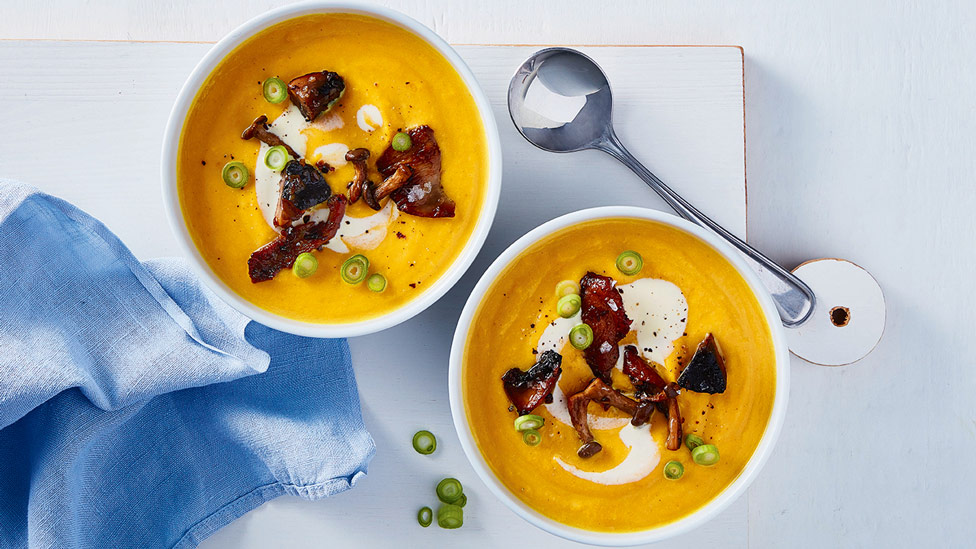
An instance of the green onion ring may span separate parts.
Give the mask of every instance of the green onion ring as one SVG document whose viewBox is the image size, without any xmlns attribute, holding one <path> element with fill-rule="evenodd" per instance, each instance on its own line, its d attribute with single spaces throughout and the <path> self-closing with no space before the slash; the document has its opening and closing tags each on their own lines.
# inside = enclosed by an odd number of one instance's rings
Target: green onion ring
<svg viewBox="0 0 976 549">
<path fill-rule="evenodd" d="M 560 316 L 564 318 L 571 318 L 580 310 L 581 304 L 581 299 L 579 295 L 573 294 L 567 295 L 560 298 L 557 304 L 557 311 Z"/>
<path fill-rule="evenodd" d="M 692 452 L 692 459 L 696 464 L 704 466 L 712 466 L 719 462 L 720 457 L 719 452 L 716 446 L 711 444 L 705 444 L 695 448 Z"/>
<path fill-rule="evenodd" d="M 249 180 L 249 170 L 242 162 L 236 161 L 226 163 L 222 170 L 222 178 L 225 184 L 229 187 L 237 189 L 243 188 Z"/>
<path fill-rule="evenodd" d="M 436 438 L 430 431 L 424 430 L 420 430 L 414 434 L 412 442 L 413 447 L 419 454 L 428 455 L 434 452 L 437 446 Z"/>
<path fill-rule="evenodd" d="M 634 275 L 640 272 L 643 266 L 643 261 L 640 254 L 632 250 L 628 250 L 619 255 L 616 260 L 616 266 L 620 272 L 626 275 Z"/>
<path fill-rule="evenodd" d="M 541 435 L 538 431 L 533 429 L 531 429 L 522 431 L 522 437 L 524 443 L 530 446 L 536 446 L 540 444 L 542 439 Z"/>
<path fill-rule="evenodd" d="M 514 426 L 517 431 L 536 430 L 540 429 L 544 424 L 544 418 L 540 416 L 532 414 L 528 414 L 517 417 L 514 421 Z"/>
<path fill-rule="evenodd" d="M 412 145 L 412 141 L 410 137 L 407 133 L 403 132 L 399 132 L 393 137 L 391 145 L 394 150 L 399 152 L 403 152 L 409 150 Z"/>
<path fill-rule="evenodd" d="M 555 293 L 557 298 L 561 298 L 567 295 L 576 294 L 580 294 L 580 286 L 576 281 L 567 279 L 560 282 L 556 285 Z"/>
<path fill-rule="evenodd" d="M 437 514 L 437 522 L 440 527 L 446 529 L 455 529 L 461 527 L 463 523 L 463 509 L 457 505 L 449 504 L 444 504 L 439 507 Z"/>
<path fill-rule="evenodd" d="M 275 104 L 283 102 L 287 97 L 287 88 L 284 82 L 280 79 L 276 77 L 271 77 L 264 81 L 263 86 L 263 94 L 265 99 L 269 102 Z"/>
<path fill-rule="evenodd" d="M 581 323 L 573 327 L 570 332 L 569 337 L 571 344 L 577 349 L 583 350 L 587 348 L 592 344 L 594 336 L 592 328 L 585 323 Z"/>
<path fill-rule="evenodd" d="M 418 511 L 417 518 L 418 522 L 422 527 L 426 528 L 432 524 L 433 518 L 433 512 L 431 508 L 427 507 L 423 507 Z"/>
<path fill-rule="evenodd" d="M 678 480 L 683 476 L 684 468 L 682 464 L 675 460 L 671 460 L 664 465 L 663 472 L 665 478 L 669 480 Z"/>
<path fill-rule="evenodd" d="M 460 499 L 463 494 L 463 488 L 461 484 L 457 479 L 448 477 L 441 480 L 436 487 L 436 493 L 439 500 L 444 503 L 453 504 L 460 500 Z"/>
<path fill-rule="evenodd" d="M 386 289 L 387 284 L 387 280 L 382 274 L 378 273 L 374 273 L 368 277 L 367 282 L 367 287 L 372 291 L 377 293 L 382 292 Z"/>
<path fill-rule="evenodd" d="M 289 159 L 289 155 L 285 147 L 281 145 L 277 145 L 268 149 L 264 157 L 264 162 L 267 167 L 273 170 L 278 171 L 285 167 Z"/>
<path fill-rule="evenodd" d="M 692 451 L 696 448 L 705 444 L 704 439 L 694 434 L 690 433 L 685 436 L 685 444 L 690 451 Z"/>
<path fill-rule="evenodd" d="M 361 283 L 366 279 L 368 272 L 368 260 L 363 256 L 358 254 L 347 259 L 342 265 L 340 269 L 340 275 L 343 281 L 349 284 L 354 285 Z"/>
<path fill-rule="evenodd" d="M 300 278 L 307 278 L 316 272 L 318 264 L 317 260 L 313 254 L 305 252 L 301 254 L 296 258 L 292 268 L 293 273 Z"/>
</svg>

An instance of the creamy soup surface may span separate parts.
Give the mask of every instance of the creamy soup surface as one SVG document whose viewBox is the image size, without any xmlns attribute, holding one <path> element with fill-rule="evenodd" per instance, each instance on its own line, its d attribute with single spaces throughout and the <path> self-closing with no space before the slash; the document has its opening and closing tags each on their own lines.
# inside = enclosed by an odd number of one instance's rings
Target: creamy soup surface
<svg viewBox="0 0 976 549">
<path fill-rule="evenodd" d="M 352 322 L 380 316 L 411 301 L 437 281 L 459 255 L 476 226 L 484 198 L 488 168 L 485 131 L 474 100 L 456 71 L 442 55 L 413 33 L 372 17 L 350 14 L 317 14 L 291 19 L 264 30 L 235 49 L 214 70 L 197 95 L 186 118 L 180 144 L 177 169 L 180 204 L 192 240 L 214 273 L 236 293 L 265 310 L 293 319 L 326 324 Z M 377 214 L 361 200 L 347 208 L 345 226 L 325 250 L 315 252 L 319 269 L 309 278 L 299 278 L 286 269 L 268 282 L 251 283 L 246 264 L 251 253 L 277 236 L 267 219 L 279 178 L 260 163 L 267 146 L 239 136 L 261 114 L 293 143 L 298 131 L 309 163 L 325 160 L 336 169 L 324 175 L 334 193 L 346 193 L 346 184 L 354 178 L 354 167 L 342 161 L 343 149 L 367 148 L 370 152 L 369 176 L 379 182 L 374 163 L 398 131 L 425 124 L 432 128 L 441 151 L 443 188 L 457 206 L 454 218 L 424 218 L 398 213 L 392 204 Z M 291 101 L 271 104 L 263 96 L 262 83 L 273 75 L 286 82 L 301 75 L 324 70 L 337 72 L 345 80 L 345 92 L 331 108 L 309 124 L 289 112 Z M 345 259 L 358 252 L 370 258 L 370 272 L 384 274 L 389 284 L 383 293 L 370 292 L 366 284 L 348 285 L 341 280 L 338 269 Z M 243 189 L 230 188 L 222 182 L 221 169 L 230 160 L 242 161 L 250 171 L 250 180 Z"/>
<path fill-rule="evenodd" d="M 756 449 L 768 423 L 775 394 L 775 357 L 770 330 L 759 304 L 746 282 L 724 258 L 698 239 L 660 223 L 628 218 L 589 221 L 563 230 L 535 244 L 515 259 L 490 287 L 478 308 L 465 347 L 461 391 L 475 441 L 492 471 L 514 495 L 544 515 L 568 525 L 589 530 L 615 532 L 644 530 L 681 519 L 712 500 L 737 478 Z M 685 444 L 677 451 L 666 450 L 667 420 L 662 412 L 653 413 L 650 427 L 632 427 L 622 412 L 590 403 L 588 422 L 603 450 L 587 460 L 576 456 L 580 441 L 566 411 L 565 396 L 581 391 L 594 376 L 581 353 L 559 336 L 580 319 L 561 319 L 556 311 L 555 286 L 564 279 L 579 280 L 588 271 L 613 278 L 624 291 L 622 300 L 635 329 L 619 344 L 640 344 L 642 356 L 668 381 L 674 381 L 705 335 L 711 332 L 720 344 L 727 368 L 727 390 L 715 395 L 682 390 L 678 398 L 685 434 L 693 433 L 718 447 L 722 459 L 710 468 L 695 464 Z M 525 370 L 532 366 L 543 349 L 554 349 L 562 355 L 562 371 L 552 403 L 540 405 L 533 413 L 545 418 L 540 445 L 528 446 L 512 425 L 517 413 L 511 409 L 500 378 L 512 366 Z M 644 259 L 643 269 L 633 277 L 621 274 L 614 262 L 623 250 L 636 250 Z M 672 459 L 684 465 L 684 475 L 678 480 L 665 479 L 661 468 Z M 627 376 L 615 368 L 612 385 L 625 393 L 634 390 Z M 665 317 L 659 327 L 645 333 L 636 328 Z"/>
</svg>

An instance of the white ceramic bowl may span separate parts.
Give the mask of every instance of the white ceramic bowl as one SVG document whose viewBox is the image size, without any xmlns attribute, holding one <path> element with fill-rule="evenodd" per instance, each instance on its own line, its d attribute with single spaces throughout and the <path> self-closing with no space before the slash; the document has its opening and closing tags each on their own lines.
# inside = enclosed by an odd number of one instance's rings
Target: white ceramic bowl
<svg viewBox="0 0 976 549">
<path fill-rule="evenodd" d="M 170 115 L 163 139 L 161 167 L 163 196 L 168 218 L 184 254 L 200 278 L 221 298 L 243 314 L 265 325 L 285 332 L 314 337 L 349 337 L 376 332 L 401 323 L 420 313 L 442 296 L 455 284 L 471 264 L 484 243 L 494 217 L 500 193 L 502 166 L 501 148 L 496 124 L 490 104 L 471 71 L 454 49 L 430 29 L 409 17 L 389 9 L 362 2 L 326 2 L 314 1 L 290 5 L 269 11 L 243 24 L 218 42 L 197 65 L 182 88 Z M 290 19 L 314 13 L 352 13 L 370 16 L 409 30 L 423 39 L 447 59 L 460 76 L 474 99 L 485 129 L 488 153 L 488 173 L 485 199 L 476 225 L 468 241 L 449 269 L 421 294 L 398 309 L 376 318 L 351 323 L 323 324 L 304 322 L 271 313 L 242 298 L 212 272 L 194 244 L 184 221 L 178 196 L 176 168 L 180 136 L 187 113 L 197 92 L 215 67 L 240 44 L 266 28 Z"/>
<path fill-rule="evenodd" d="M 740 255 L 715 235 L 681 218 L 654 210 L 627 206 L 612 206 L 588 209 L 567 214 L 543 224 L 516 241 L 497 258 L 484 274 L 472 292 L 460 317 L 453 341 L 449 368 L 449 391 L 452 415 L 464 452 L 479 476 L 493 493 L 518 515 L 543 530 L 574 541 L 598 545 L 625 546 L 655 542 L 681 534 L 699 526 L 719 513 L 745 491 L 769 457 L 784 420 L 789 390 L 789 352 L 780 318 L 772 300 L 756 275 L 746 264 Z M 570 226 L 596 219 L 621 217 L 651 220 L 662 223 L 697 237 L 727 259 L 745 279 L 757 298 L 770 327 L 776 360 L 776 379 L 775 398 L 769 422 L 757 448 L 740 475 L 716 497 L 699 509 L 678 521 L 644 531 L 621 533 L 598 532 L 580 529 L 557 522 L 533 509 L 516 497 L 496 478 L 476 445 L 468 422 L 462 388 L 462 374 L 464 347 L 474 315 L 486 292 L 505 267 L 529 247 L 549 235 Z"/>
</svg>

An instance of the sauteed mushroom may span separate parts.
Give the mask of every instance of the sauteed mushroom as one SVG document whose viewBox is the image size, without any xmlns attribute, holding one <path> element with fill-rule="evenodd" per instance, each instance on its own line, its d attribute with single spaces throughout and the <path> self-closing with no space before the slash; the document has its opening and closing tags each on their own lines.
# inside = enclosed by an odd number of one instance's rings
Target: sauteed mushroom
<svg viewBox="0 0 976 549">
<path fill-rule="evenodd" d="M 370 155 L 369 149 L 363 148 L 357 148 L 349 151 L 345 154 L 345 160 L 353 164 L 355 171 L 355 175 L 352 181 L 347 185 L 348 191 L 348 199 L 350 204 L 357 202 L 363 194 L 367 181 L 367 166 L 366 162 Z"/>
<path fill-rule="evenodd" d="M 588 458 L 599 452 L 603 447 L 594 440 L 589 428 L 587 418 L 587 405 L 592 401 L 614 407 L 633 417 L 637 414 L 639 403 L 621 393 L 598 378 L 594 378 L 585 389 L 571 396 L 568 400 L 568 404 L 571 420 L 583 444 L 578 450 L 578 455 L 582 458 Z"/>
<path fill-rule="evenodd" d="M 254 120 L 248 128 L 243 131 L 241 138 L 245 140 L 256 138 L 260 141 L 270 146 L 283 146 L 291 157 L 296 160 L 301 157 L 278 136 L 270 131 L 267 123 L 268 117 L 262 114 Z"/>
<path fill-rule="evenodd" d="M 299 110 L 306 120 L 312 121 L 323 112 L 329 109 L 332 105 L 344 92 L 345 86 L 343 78 L 335 72 L 327 71 L 319 71 L 296 77 L 288 83 L 288 94 L 291 101 Z"/>
</svg>

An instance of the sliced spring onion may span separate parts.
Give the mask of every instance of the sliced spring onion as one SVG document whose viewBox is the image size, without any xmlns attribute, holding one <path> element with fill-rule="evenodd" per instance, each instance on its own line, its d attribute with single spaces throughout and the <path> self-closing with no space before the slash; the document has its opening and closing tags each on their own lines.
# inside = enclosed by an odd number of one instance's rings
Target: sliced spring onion
<svg viewBox="0 0 976 549">
<path fill-rule="evenodd" d="M 375 273 L 369 276 L 367 280 L 367 287 L 372 291 L 377 293 L 382 292 L 386 289 L 387 281 L 383 274 Z"/>
<path fill-rule="evenodd" d="M 294 274 L 300 278 L 307 278 L 316 272 L 318 264 L 316 258 L 310 253 L 301 253 L 296 259 L 292 268 Z"/>
<path fill-rule="evenodd" d="M 273 170 L 278 171 L 285 167 L 290 156 L 284 146 L 279 145 L 269 148 L 264 157 L 264 162 L 267 167 Z"/>
<path fill-rule="evenodd" d="M 412 443 L 415 450 L 419 453 L 424 455 L 428 455 L 434 452 L 437 446 L 436 437 L 430 432 L 426 430 L 421 430 L 414 434 Z"/>
<path fill-rule="evenodd" d="M 342 265 L 340 271 L 340 275 L 343 281 L 349 284 L 355 285 L 360 283 L 367 278 L 368 270 L 368 261 L 364 256 L 357 254 L 347 259 Z"/>
<path fill-rule="evenodd" d="M 566 295 L 560 298 L 557 304 L 557 310 L 559 315 L 564 318 L 570 318 L 576 314 L 580 310 L 581 304 L 581 299 L 579 295 L 575 294 L 569 294 L 571 295 Z"/>
<path fill-rule="evenodd" d="M 440 527 L 446 529 L 455 529 L 461 527 L 463 523 L 463 510 L 460 506 L 451 504 L 444 504 L 439 507 L 437 514 L 437 522 Z"/>
<path fill-rule="evenodd" d="M 236 161 L 226 163 L 222 170 L 222 178 L 225 184 L 232 188 L 239 189 L 244 187 L 248 181 L 249 177 L 249 170 L 242 162 Z"/>
<path fill-rule="evenodd" d="M 584 323 L 582 323 L 573 327 L 570 332 L 569 337 L 571 344 L 576 348 L 582 350 L 587 348 L 592 344 L 594 335 L 591 327 Z"/>
<path fill-rule="evenodd" d="M 425 528 L 431 525 L 433 518 L 433 512 L 431 508 L 427 507 L 423 507 L 418 511 L 417 518 L 418 522 L 421 526 Z"/>
<path fill-rule="evenodd" d="M 540 444 L 542 440 L 541 434 L 536 430 L 531 429 L 525 430 L 522 433 L 523 442 L 530 446 L 536 446 Z"/>
<path fill-rule="evenodd" d="M 720 458 L 719 452 L 716 446 L 711 444 L 704 444 L 697 447 L 692 450 L 692 459 L 696 464 L 704 466 L 711 466 L 717 463 Z"/>
<path fill-rule="evenodd" d="M 514 421 L 514 426 L 517 431 L 536 430 L 540 429 L 544 424 L 544 418 L 540 416 L 532 414 L 528 414 L 517 417 Z"/>
<path fill-rule="evenodd" d="M 694 434 L 688 433 L 685 438 L 685 444 L 690 451 L 692 451 L 696 448 L 705 444 L 704 439 Z"/>
<path fill-rule="evenodd" d="M 664 478 L 671 480 L 678 480 L 683 476 L 684 468 L 682 464 L 674 459 L 665 464 L 663 470 Z"/>
<path fill-rule="evenodd" d="M 643 261 L 640 254 L 632 250 L 628 250 L 619 255 L 616 260 L 616 266 L 624 275 L 634 275 L 641 271 L 643 265 Z"/>
<path fill-rule="evenodd" d="M 269 102 L 275 104 L 283 102 L 287 97 L 287 89 L 285 83 L 280 79 L 276 77 L 271 77 L 264 81 L 263 86 L 263 94 L 265 99 Z"/>
<path fill-rule="evenodd" d="M 410 137 L 407 133 L 403 132 L 399 132 L 393 137 L 391 145 L 393 149 L 400 152 L 406 151 L 410 149 L 412 145 L 412 141 Z"/>
<path fill-rule="evenodd" d="M 573 280 L 563 280 L 556 285 L 555 291 L 557 298 L 573 294 L 579 294 L 580 290 L 579 284 Z"/>
<path fill-rule="evenodd" d="M 462 494 L 461 498 L 454 504 L 462 508 L 466 506 L 467 500 L 466 494 Z"/>
<path fill-rule="evenodd" d="M 440 481 L 436 488 L 436 493 L 439 500 L 444 503 L 453 504 L 460 500 L 460 499 L 463 494 L 463 488 L 461 484 L 457 479 L 448 477 Z"/>
</svg>

